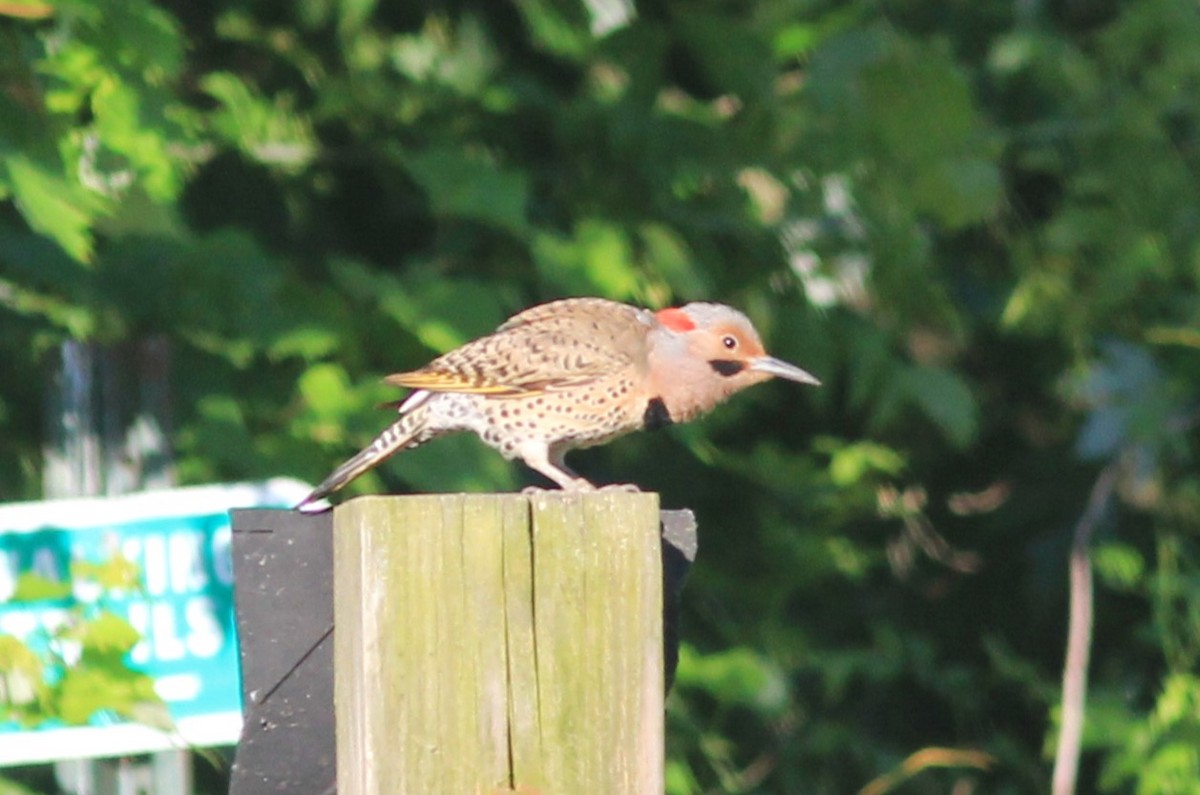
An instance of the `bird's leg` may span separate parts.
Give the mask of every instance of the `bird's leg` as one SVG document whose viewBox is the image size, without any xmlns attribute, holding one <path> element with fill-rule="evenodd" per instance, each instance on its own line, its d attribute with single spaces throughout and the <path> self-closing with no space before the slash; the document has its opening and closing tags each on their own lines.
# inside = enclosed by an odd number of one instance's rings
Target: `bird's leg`
<svg viewBox="0 0 1200 795">
<path fill-rule="evenodd" d="M 526 465 L 555 482 L 563 491 L 572 492 L 594 491 L 595 487 L 590 482 L 573 472 L 564 462 L 565 449 L 554 449 L 542 442 L 530 441 L 525 443 L 518 449 L 518 453 Z"/>
<path fill-rule="evenodd" d="M 579 492 L 595 491 L 596 487 L 589 481 L 576 473 L 565 463 L 565 455 L 568 449 L 564 446 L 552 445 L 549 449 L 548 461 L 551 466 L 571 479 L 571 485 L 564 485 L 563 488 L 568 491 Z"/>
</svg>

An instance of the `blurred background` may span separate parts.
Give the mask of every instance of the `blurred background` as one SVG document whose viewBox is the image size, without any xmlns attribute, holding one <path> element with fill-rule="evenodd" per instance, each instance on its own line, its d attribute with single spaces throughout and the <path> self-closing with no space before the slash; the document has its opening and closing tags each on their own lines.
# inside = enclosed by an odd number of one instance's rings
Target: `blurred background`
<svg viewBox="0 0 1200 795">
<path fill-rule="evenodd" d="M 823 387 L 758 386 L 699 423 L 574 454 L 573 466 L 594 481 L 635 482 L 699 516 L 701 550 L 684 598 L 684 650 L 668 713 L 668 793 L 1049 793 L 1060 725 L 1071 544 L 1091 547 L 1095 610 L 1079 792 L 1200 793 L 1200 479 L 1195 466 L 1200 404 L 1200 12 L 1194 0 L 851 0 L 443 0 L 218 0 L 208 3 L 132 0 L 0 2 L 0 501 L 40 499 L 56 417 L 49 399 L 67 342 L 108 349 L 148 340 L 167 356 L 172 480 L 185 484 L 290 476 L 316 482 L 387 423 L 381 375 L 414 368 L 531 304 L 566 295 L 597 295 L 656 308 L 696 299 L 729 302 L 750 314 L 774 354 L 816 373 Z M 349 487 L 350 493 L 516 489 L 539 481 L 467 436 L 401 455 Z"/>
</svg>

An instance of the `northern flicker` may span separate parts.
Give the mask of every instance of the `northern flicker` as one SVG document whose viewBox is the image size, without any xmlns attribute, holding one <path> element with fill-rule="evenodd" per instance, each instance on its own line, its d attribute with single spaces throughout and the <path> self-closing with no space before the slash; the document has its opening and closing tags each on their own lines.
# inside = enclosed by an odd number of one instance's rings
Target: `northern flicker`
<svg viewBox="0 0 1200 795">
<path fill-rule="evenodd" d="M 510 460 L 518 457 L 566 491 L 590 491 L 596 487 L 566 467 L 563 456 L 572 449 L 598 445 L 633 431 L 689 421 L 707 412 L 738 391 L 775 377 L 818 386 L 819 381 L 805 370 L 767 355 L 753 326 L 743 313 L 719 303 L 694 303 L 655 312 L 599 298 L 571 298 L 538 305 L 513 316 L 490 335 L 469 342 L 417 370 L 388 376 L 385 382 L 414 390 L 398 405 L 399 417 L 370 444 L 331 473 L 298 507 L 326 497 L 393 454 L 451 432 L 471 431 Z"/>
</svg>

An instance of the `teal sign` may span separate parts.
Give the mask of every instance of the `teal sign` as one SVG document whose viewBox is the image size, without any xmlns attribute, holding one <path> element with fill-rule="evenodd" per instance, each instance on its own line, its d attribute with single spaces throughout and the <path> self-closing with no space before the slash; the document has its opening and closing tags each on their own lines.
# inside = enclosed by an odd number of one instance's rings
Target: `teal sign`
<svg viewBox="0 0 1200 795">
<path fill-rule="evenodd" d="M 15 723 L 0 723 L 0 764 L 24 764 L 55 759 L 140 753 L 185 745 L 205 746 L 237 743 L 241 724 L 241 691 L 234 617 L 230 509 L 245 507 L 289 507 L 307 493 L 307 485 L 281 479 L 265 483 L 190 488 L 112 498 L 93 498 L 0 506 L 0 635 L 10 635 L 34 647 L 66 622 L 74 605 L 93 603 L 100 594 L 93 580 L 70 578 L 72 564 L 111 562 L 116 552 L 141 570 L 141 588 L 125 592 L 104 592 L 103 607 L 128 621 L 142 638 L 128 655 L 130 666 L 153 677 L 156 692 L 166 703 L 178 733 L 170 734 L 100 716 L 84 727 L 54 726 L 28 730 Z M 11 598 L 23 573 L 33 573 L 42 581 L 71 585 L 72 594 L 61 598 L 16 602 Z"/>
</svg>

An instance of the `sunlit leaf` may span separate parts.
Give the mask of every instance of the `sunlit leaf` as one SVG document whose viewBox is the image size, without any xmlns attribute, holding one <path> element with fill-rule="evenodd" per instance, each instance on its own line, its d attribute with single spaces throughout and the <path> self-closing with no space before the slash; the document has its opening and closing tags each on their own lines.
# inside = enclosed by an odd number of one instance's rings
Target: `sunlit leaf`
<svg viewBox="0 0 1200 795">
<path fill-rule="evenodd" d="M 834 452 L 830 464 L 830 473 L 834 483 L 840 486 L 849 486 L 872 474 L 897 475 L 902 471 L 905 465 L 905 460 L 899 453 L 887 447 L 869 442 L 860 442 L 841 447 Z"/>
<path fill-rule="evenodd" d="M 81 625 L 81 633 L 80 640 L 84 649 L 98 654 L 119 656 L 128 653 L 141 638 L 137 630 L 125 619 L 109 611 L 102 610 L 97 615 Z"/>
<path fill-rule="evenodd" d="M 336 332 L 330 329 L 314 325 L 302 325 L 282 333 L 269 347 L 269 354 L 276 359 L 282 359 L 291 356 L 296 356 L 311 361 L 325 357 L 337 349 L 339 338 Z"/>
<path fill-rule="evenodd" d="M 559 285 L 565 294 L 581 295 L 596 294 L 617 299 L 630 299 L 638 293 L 640 281 L 629 236 L 619 226 L 595 219 L 585 219 L 578 224 L 571 238 L 550 234 L 540 234 L 535 238 L 533 248 L 535 261 L 547 280 Z"/>
<path fill-rule="evenodd" d="M 1093 552 L 1093 560 L 1097 573 L 1109 586 L 1128 590 L 1138 585 L 1144 575 L 1145 569 L 1145 560 L 1139 551 L 1128 545 L 1110 542 L 1098 546 Z"/>
<path fill-rule="evenodd" d="M 11 597 L 12 601 L 26 601 L 57 600 L 67 598 L 71 593 L 72 587 L 70 582 L 64 582 L 48 579 L 32 571 L 23 571 L 17 576 L 14 590 Z"/>
<path fill-rule="evenodd" d="M 129 716 L 140 704 L 156 700 L 151 679 L 144 675 L 125 669 L 110 667 L 80 666 L 68 669 L 58 686 L 59 696 L 59 709 L 62 720 L 71 725 L 82 725 L 99 713 L 109 711 L 121 716 Z"/>
<path fill-rule="evenodd" d="M 88 196 L 63 178 L 52 173 L 45 167 L 20 154 L 7 156 L 4 164 L 15 202 L 22 214 L 33 229 L 51 237 L 71 256 L 81 261 L 90 260 L 92 253 L 91 226 L 100 208 L 97 198 Z"/>
<path fill-rule="evenodd" d="M 299 379 L 298 388 L 306 403 L 316 412 L 321 415 L 339 415 L 344 413 L 347 408 L 353 404 L 350 394 L 349 379 L 344 369 L 339 365 L 331 363 L 322 363 L 310 367 Z"/>
<path fill-rule="evenodd" d="M 100 562 L 82 561 L 72 561 L 71 568 L 73 578 L 79 578 L 93 580 L 105 590 L 133 591 L 140 587 L 142 580 L 142 567 L 122 554 L 118 552 Z"/>
<path fill-rule="evenodd" d="M 537 46 L 557 55 L 575 59 L 582 57 L 590 46 L 592 38 L 583 3 L 569 0 L 518 0 L 515 4 L 530 32 L 532 40 Z"/>
<path fill-rule="evenodd" d="M 753 705 L 761 709 L 776 711 L 783 708 L 787 700 L 787 687 L 780 674 L 769 661 L 744 648 L 736 648 L 721 652 L 701 654 L 686 644 L 680 647 L 679 665 L 676 682 L 682 687 L 704 688 L 714 697 L 726 702 Z"/>
<path fill-rule="evenodd" d="M 230 73 L 210 73 L 201 80 L 202 88 L 221 104 L 221 111 L 210 115 L 209 119 L 219 133 L 236 143 L 249 157 L 289 169 L 297 169 L 307 165 L 315 153 L 315 143 L 307 118 L 295 111 L 289 98 L 285 94 L 266 98 L 254 90 L 238 76 Z"/>
</svg>

